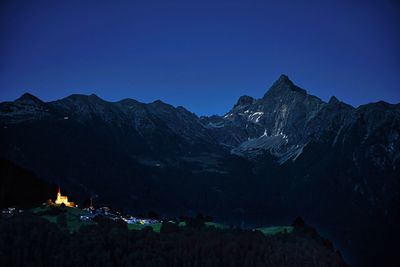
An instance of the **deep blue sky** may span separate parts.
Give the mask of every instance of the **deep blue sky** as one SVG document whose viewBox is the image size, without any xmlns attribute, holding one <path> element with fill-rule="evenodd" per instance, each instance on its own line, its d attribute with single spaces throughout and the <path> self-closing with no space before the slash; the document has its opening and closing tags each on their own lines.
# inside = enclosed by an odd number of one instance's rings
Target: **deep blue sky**
<svg viewBox="0 0 400 267">
<path fill-rule="evenodd" d="M 279 75 L 284 72 L 297 84 L 326 101 L 332 95 L 355 106 L 369 102 L 383 100 L 393 103 L 400 103 L 400 6 L 395 0 L 365 1 L 287 1 L 283 0 L 269 1 L 114 1 L 3 1 L 0 6 L 0 101 L 13 100 L 25 92 L 30 92 L 46 101 L 61 98 L 73 93 L 96 94 L 107 100 L 113 101 L 128 97 L 147 102 L 159 99 L 174 105 L 182 105 L 199 115 L 210 114 L 221 114 L 229 110 L 240 95 L 245 94 L 260 98 Z"/>
</svg>

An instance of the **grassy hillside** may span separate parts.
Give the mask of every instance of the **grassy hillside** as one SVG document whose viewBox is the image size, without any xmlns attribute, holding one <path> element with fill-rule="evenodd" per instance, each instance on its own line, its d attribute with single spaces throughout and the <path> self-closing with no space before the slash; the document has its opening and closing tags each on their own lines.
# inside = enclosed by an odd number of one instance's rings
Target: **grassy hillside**
<svg viewBox="0 0 400 267">
<path fill-rule="evenodd" d="M 92 225 L 97 223 L 93 221 L 81 221 L 79 216 L 85 215 L 89 215 L 89 213 L 85 211 L 78 208 L 74 208 L 62 207 L 57 208 L 46 206 L 43 206 L 34 208 L 27 210 L 38 216 L 47 220 L 52 223 L 60 224 L 60 222 L 64 219 L 60 219 L 60 215 L 65 217 L 65 227 L 71 232 L 77 232 L 82 226 L 87 225 Z M 273 226 L 271 227 L 263 227 L 255 229 L 266 235 L 272 235 L 280 233 L 289 233 L 293 232 L 293 226 Z M 162 223 L 157 223 L 148 225 L 140 224 L 128 224 L 127 226 L 129 230 L 136 230 L 140 231 L 146 227 L 151 227 L 155 233 L 159 233 L 161 228 Z M 214 227 L 218 229 L 229 229 L 229 226 L 227 225 L 215 222 L 206 222 L 203 224 L 207 227 Z M 181 227 L 186 227 L 186 222 L 180 222 L 179 225 Z"/>
<path fill-rule="evenodd" d="M 146 227 L 150 227 L 154 230 L 152 231 L 159 233 L 161 228 L 162 223 L 157 223 L 149 225 L 137 224 L 128 224 L 128 229 L 131 230 L 139 230 L 139 231 L 145 228 Z"/>
<path fill-rule="evenodd" d="M 281 233 L 289 233 L 293 232 L 293 229 L 295 229 L 291 226 L 273 226 L 271 227 L 267 227 L 257 228 L 256 230 L 260 231 L 266 235 L 271 235 Z"/>
<path fill-rule="evenodd" d="M 42 207 L 37 207 L 29 210 L 29 211 L 50 222 L 59 224 L 61 220 L 59 216 L 65 216 L 66 228 L 71 232 L 75 232 L 79 230 L 83 225 L 89 225 L 96 223 L 92 221 L 81 221 L 80 216 L 84 215 L 88 215 L 89 213 L 85 211 L 78 208 L 72 208 L 64 207 L 56 208 L 45 206 L 40 206 Z"/>
</svg>

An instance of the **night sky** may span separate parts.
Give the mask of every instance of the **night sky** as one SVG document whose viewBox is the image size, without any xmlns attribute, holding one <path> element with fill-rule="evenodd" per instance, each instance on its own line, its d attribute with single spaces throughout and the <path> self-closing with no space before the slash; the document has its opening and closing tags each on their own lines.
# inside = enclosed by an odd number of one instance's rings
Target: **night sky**
<svg viewBox="0 0 400 267">
<path fill-rule="evenodd" d="M 372 1 L 189 1 L 54 1 L 2 1 L 0 7 L 0 101 L 13 100 L 28 91 L 46 101 L 58 99 L 74 93 L 95 94 L 107 100 L 114 101 L 126 98 L 133 98 L 147 103 L 159 99 L 174 105 L 182 105 L 199 115 L 222 114 L 229 110 L 240 96 L 245 94 L 260 98 L 281 73 L 287 74 L 295 83 L 327 101 L 331 95 L 355 106 L 365 103 L 383 100 L 392 103 L 400 103 L 400 4 L 389 0 Z"/>
</svg>

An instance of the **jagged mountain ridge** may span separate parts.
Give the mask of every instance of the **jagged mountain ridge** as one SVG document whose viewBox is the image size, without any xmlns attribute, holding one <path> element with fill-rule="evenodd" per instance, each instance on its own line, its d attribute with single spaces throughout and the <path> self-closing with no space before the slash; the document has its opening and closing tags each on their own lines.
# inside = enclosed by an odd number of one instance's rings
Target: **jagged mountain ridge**
<svg viewBox="0 0 400 267">
<path fill-rule="evenodd" d="M 150 155 L 158 154 L 160 150 L 167 154 L 179 151 L 183 154 L 190 154 L 198 149 L 205 153 L 211 152 L 220 155 L 231 153 L 253 159 L 266 152 L 276 156 L 280 165 L 289 160 L 294 160 L 300 155 L 307 144 L 323 137 L 334 146 L 342 143 L 350 131 L 355 127 L 364 135 L 361 142 L 355 142 L 354 151 L 362 148 L 369 151 L 380 149 L 388 152 L 384 161 L 375 164 L 396 166 L 400 157 L 398 132 L 399 124 L 399 104 L 394 105 L 383 102 L 372 103 L 355 108 L 332 97 L 327 103 L 316 97 L 308 94 L 307 91 L 297 86 L 285 75 L 281 75 L 260 100 L 249 96 L 242 96 L 228 113 L 223 116 L 199 117 L 182 107 L 174 107 L 159 100 L 146 104 L 130 99 L 126 99 L 116 102 L 108 102 L 95 95 L 72 95 L 63 99 L 46 103 L 31 94 L 26 93 L 13 102 L 4 102 L 0 104 L 0 119 L 3 123 L 12 124 L 38 120 L 69 120 L 81 124 L 100 123 L 124 134 L 140 143 L 140 150 L 144 149 L 150 151 Z M 388 124 L 392 125 L 388 138 L 380 144 L 370 144 L 367 139 L 383 129 Z M 162 142 L 166 140 L 177 140 L 173 148 Z"/>
<path fill-rule="evenodd" d="M 231 149 L 232 153 L 252 158 L 267 151 L 279 158 L 279 162 L 283 163 L 290 159 L 295 160 L 301 153 L 304 147 L 310 142 L 315 141 L 323 136 L 327 137 L 328 131 L 331 135 L 332 140 L 324 140 L 335 145 L 341 142 L 352 128 L 360 125 L 359 121 L 365 119 L 369 122 L 358 130 L 365 133 L 364 142 L 356 145 L 366 144 L 367 140 L 373 132 L 377 131 L 386 124 L 391 124 L 394 132 L 391 136 L 391 141 L 385 139 L 386 151 L 390 147 L 399 147 L 399 140 L 397 136 L 399 125 L 399 104 L 395 105 L 382 102 L 368 104 L 355 108 L 340 101 L 334 96 L 326 103 L 317 97 L 307 94 L 307 91 L 293 84 L 286 75 L 282 75 L 271 87 L 261 99 L 256 99 L 246 96 L 241 96 L 231 111 L 222 116 L 201 117 L 204 126 L 208 128 L 219 143 Z M 399 150 L 391 156 L 391 163 L 395 165 L 399 158 Z M 376 116 L 382 116 L 383 120 L 377 121 Z M 376 115 L 383 112 L 387 114 Z"/>
<path fill-rule="evenodd" d="M 346 104 L 333 97 L 327 103 L 316 97 L 308 94 L 307 91 L 297 86 L 285 75 L 281 75 L 261 99 L 255 99 L 249 96 L 242 96 L 230 111 L 223 116 L 199 117 L 182 107 L 174 107 L 159 100 L 152 103 L 146 104 L 130 99 L 126 99 L 116 102 L 108 102 L 95 95 L 72 95 L 63 99 L 46 103 L 27 93 L 22 96 L 14 102 L 3 102 L 0 106 L 0 117 L 3 122 L 12 123 L 45 118 L 74 120 L 80 123 L 89 123 L 95 119 L 118 129 L 127 129 L 145 140 L 150 137 L 149 145 L 162 137 L 156 134 L 161 132 L 168 137 L 182 138 L 186 144 L 178 144 L 182 151 L 186 150 L 191 151 L 184 145 L 195 144 L 213 146 L 213 151 L 225 150 L 238 155 L 253 158 L 258 156 L 266 151 L 277 157 L 280 163 L 296 159 L 308 143 L 324 135 L 327 131 L 336 133 L 332 140 L 332 146 L 341 142 L 341 138 L 345 138 L 347 130 L 351 129 L 360 119 L 370 122 L 363 131 L 366 139 L 389 119 L 398 127 L 399 105 L 393 105 L 382 102 L 364 105 L 356 108 Z M 386 143 L 390 147 L 385 147 L 386 150 L 399 145 L 395 132 Z M 399 159 L 399 154 L 392 148 L 389 159 L 394 163 Z M 378 121 L 373 117 L 380 112 L 390 113 L 382 121 Z M 363 144 L 368 143 L 364 139 Z"/>
<path fill-rule="evenodd" d="M 173 154 L 177 151 L 184 154 L 191 151 L 191 147 L 195 150 L 197 146 L 208 147 L 212 150 L 218 150 L 217 145 L 213 139 L 199 122 L 197 116 L 182 107 L 174 107 L 159 100 L 149 104 L 145 104 L 131 99 L 125 99 L 118 102 L 108 102 L 93 94 L 88 96 L 84 95 L 72 95 L 63 99 L 46 103 L 27 93 L 13 102 L 4 102 L 0 104 L 0 117 L 2 122 L 12 125 L 38 120 L 56 123 L 66 123 L 71 122 L 86 127 L 97 125 L 101 126 L 124 135 L 140 145 L 139 147 L 143 149 L 142 145 L 148 146 L 144 149 L 150 150 L 150 154 L 158 154 L 166 141 L 177 140 L 173 147 L 165 148 L 164 152 Z"/>
</svg>

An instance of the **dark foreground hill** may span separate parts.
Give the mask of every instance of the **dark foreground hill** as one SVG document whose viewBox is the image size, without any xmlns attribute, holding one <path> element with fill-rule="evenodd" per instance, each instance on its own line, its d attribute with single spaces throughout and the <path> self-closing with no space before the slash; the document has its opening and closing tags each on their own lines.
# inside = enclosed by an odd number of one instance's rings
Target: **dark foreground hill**
<svg viewBox="0 0 400 267">
<path fill-rule="evenodd" d="M 285 224 L 298 214 L 332 239 L 348 261 L 356 266 L 373 266 L 385 260 L 385 266 L 397 266 L 399 262 L 395 252 L 399 236 L 400 212 L 400 106 L 383 102 L 371 103 L 355 108 L 333 97 L 327 102 L 309 94 L 283 74 L 259 100 L 245 95 L 223 116 L 199 117 L 182 107 L 174 107 L 159 101 L 147 104 L 130 99 L 110 103 L 94 95 L 72 95 L 57 101 L 45 102 L 27 93 L 15 101 L 0 103 L 0 156 L 16 163 L 48 181 L 56 182 L 82 200 L 95 195 L 97 203 L 110 203 L 114 206 L 137 212 L 157 211 L 160 215 L 173 215 L 206 213 L 229 223 L 246 226 Z"/>
<path fill-rule="evenodd" d="M 37 177 L 31 172 L 24 169 L 9 161 L 0 158 L 0 208 L 12 207 L 13 206 L 24 208 L 34 207 L 40 205 L 48 199 L 54 198 L 57 186 Z"/>
<path fill-rule="evenodd" d="M 57 266 L 61 267 L 74 266 L 146 266 L 150 267 L 175 266 L 187 267 L 192 266 L 242 266 L 265 266 L 288 267 L 298 266 L 342 267 L 346 266 L 339 253 L 334 251 L 329 241 L 320 238 L 315 231 L 309 231 L 305 228 L 297 227 L 293 233 L 281 234 L 266 236 L 260 232 L 237 230 L 223 230 L 214 228 L 196 227 L 171 227 L 171 223 L 164 224 L 161 229 L 161 233 L 156 233 L 146 228 L 140 231 L 126 229 L 126 224 L 116 223 L 111 220 L 101 220 L 95 225 L 84 226 L 77 232 L 71 233 L 48 221 L 33 215 L 16 215 L 11 218 L 0 218 L 0 266 L 31 266 Z"/>
</svg>

